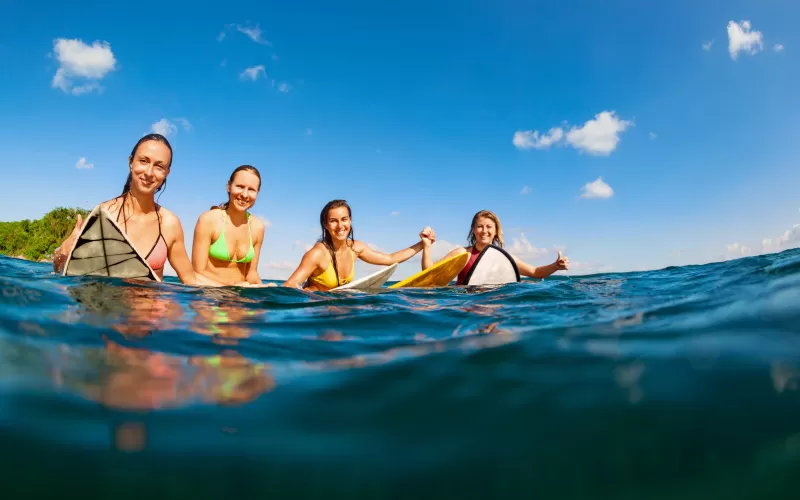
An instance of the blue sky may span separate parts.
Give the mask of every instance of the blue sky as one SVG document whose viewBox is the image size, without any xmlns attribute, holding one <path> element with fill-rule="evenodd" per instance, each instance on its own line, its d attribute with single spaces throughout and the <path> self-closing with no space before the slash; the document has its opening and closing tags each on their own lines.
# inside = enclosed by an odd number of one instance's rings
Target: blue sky
<svg viewBox="0 0 800 500">
<path fill-rule="evenodd" d="M 0 61 L 6 73 L 0 80 L 0 166 L 5 178 L 0 187 L 0 221 L 39 217 L 57 205 L 90 207 L 119 193 L 126 177 L 126 158 L 138 137 L 154 129 L 167 131 L 176 155 L 162 203 L 182 219 L 188 248 L 198 214 L 225 199 L 225 181 L 236 166 L 246 163 L 258 166 L 265 181 L 254 213 L 271 221 L 261 258 L 263 278 L 286 278 L 319 234 L 318 213 L 327 200 L 344 197 L 352 204 L 356 237 L 390 252 L 416 242 L 418 230 L 429 224 L 437 231 L 439 255 L 465 240 L 472 213 L 485 207 L 500 215 L 511 251 L 534 264 L 551 263 L 559 246 L 571 258 L 571 274 L 648 269 L 710 261 L 800 246 L 800 155 L 794 144 L 800 128 L 797 92 L 800 3 L 788 1 L 668 2 L 609 1 L 523 2 L 406 2 L 394 5 L 371 2 L 171 2 L 135 8 L 101 2 L 40 5 L 11 0 L 0 6 Z M 400 267 L 395 277 L 402 278 L 418 270 L 418 257 Z M 371 268 L 359 265 L 360 276 Z"/>
</svg>

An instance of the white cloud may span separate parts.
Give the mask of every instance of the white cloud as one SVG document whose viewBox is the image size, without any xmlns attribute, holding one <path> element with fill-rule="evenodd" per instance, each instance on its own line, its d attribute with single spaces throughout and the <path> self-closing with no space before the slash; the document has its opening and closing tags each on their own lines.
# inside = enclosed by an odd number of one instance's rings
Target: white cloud
<svg viewBox="0 0 800 500">
<path fill-rule="evenodd" d="M 519 238 L 512 238 L 512 242 L 508 245 L 507 249 L 509 252 L 522 259 L 534 259 L 539 258 L 548 253 L 548 250 L 544 248 L 538 248 L 529 242 L 524 233 L 521 232 Z"/>
<path fill-rule="evenodd" d="M 581 198 L 609 198 L 613 196 L 613 189 L 606 183 L 602 179 L 602 177 L 598 177 L 595 181 L 585 184 L 582 188 Z"/>
<path fill-rule="evenodd" d="M 711 50 L 713 43 L 714 40 L 709 40 L 711 41 L 706 41 L 702 43 L 702 49 L 707 52 Z"/>
<path fill-rule="evenodd" d="M 752 254 L 752 250 L 749 246 L 741 245 L 737 242 L 735 242 L 727 245 L 727 252 L 729 258 L 735 258 L 743 256 L 747 256 Z"/>
<path fill-rule="evenodd" d="M 253 41 L 257 43 L 269 46 L 273 46 L 270 42 L 262 38 L 262 32 L 259 25 L 257 24 L 254 26 L 245 26 L 236 24 L 235 28 L 237 31 L 246 35 Z"/>
<path fill-rule="evenodd" d="M 75 167 L 79 169 L 91 169 L 95 167 L 92 163 L 88 163 L 85 157 L 82 157 L 76 162 Z"/>
<path fill-rule="evenodd" d="M 98 82 L 110 72 L 116 69 L 116 60 L 108 42 L 95 41 L 90 46 L 78 39 L 69 39 L 59 38 L 54 41 L 54 50 L 59 66 L 51 82 L 52 87 L 59 88 L 66 93 L 70 93 L 74 95 L 79 95 L 102 89 Z M 75 80 L 83 81 L 82 85 L 74 86 Z"/>
<path fill-rule="evenodd" d="M 571 260 L 569 264 L 569 268 L 566 272 L 575 275 L 585 275 L 601 273 L 605 273 L 613 271 L 613 266 L 600 264 L 591 262 L 579 261 L 573 261 Z"/>
<path fill-rule="evenodd" d="M 653 132 L 649 132 L 649 134 L 648 135 L 651 140 L 654 140 L 657 136 L 658 135 Z"/>
<path fill-rule="evenodd" d="M 740 23 L 729 21 L 727 28 L 729 43 L 729 52 L 732 59 L 737 60 L 738 54 L 742 52 L 753 55 L 763 49 L 763 37 L 761 32 L 757 31 L 751 31 L 751 25 L 750 21 L 745 20 Z"/>
<path fill-rule="evenodd" d="M 305 134 L 309 136 L 313 135 L 313 130 L 310 128 L 306 128 L 305 130 Z"/>
<path fill-rule="evenodd" d="M 259 65 L 247 68 L 239 75 L 241 79 L 245 80 L 250 79 L 248 80 L 254 81 L 258 79 L 260 75 L 266 76 L 265 65 Z"/>
<path fill-rule="evenodd" d="M 764 238 L 762 241 L 762 253 L 770 253 L 777 252 L 791 248 L 800 247 L 800 224 L 795 224 L 791 229 L 787 230 L 780 236 L 776 238 Z"/>
<path fill-rule="evenodd" d="M 192 130 L 192 126 L 190 122 L 185 118 L 174 118 L 174 122 L 175 121 L 182 126 L 182 128 L 186 131 L 190 131 Z"/>
<path fill-rule="evenodd" d="M 285 93 L 290 91 L 291 87 L 285 82 L 283 82 L 278 85 L 278 90 Z"/>
<path fill-rule="evenodd" d="M 253 216 L 260 220 L 263 224 L 266 230 L 270 229 L 272 227 L 272 223 L 266 216 L 260 215 L 256 215 L 254 214 Z"/>
<path fill-rule="evenodd" d="M 516 131 L 512 140 L 513 144 L 519 149 L 547 149 L 551 146 L 560 142 L 564 136 L 563 130 L 559 127 L 553 127 L 545 134 L 540 135 L 540 131 Z"/>
<path fill-rule="evenodd" d="M 299 248 L 303 248 L 304 253 L 305 252 L 309 250 L 313 247 L 315 243 L 302 242 L 301 240 L 295 240 L 293 247 L 292 246 L 293 250 L 299 247 Z"/>
<path fill-rule="evenodd" d="M 521 195 L 528 195 L 531 191 L 530 187 L 526 185 L 527 186 L 524 186 L 520 192 Z"/>
<path fill-rule="evenodd" d="M 393 216 L 399 216 L 400 214 L 400 212 L 398 211 L 392 211 L 390 215 Z"/>
<path fill-rule="evenodd" d="M 263 34 L 259 25 L 257 24 L 253 26 L 237 24 L 226 24 L 223 30 L 217 35 L 216 40 L 221 43 L 227 36 L 227 32 L 233 29 L 245 35 L 255 42 L 261 44 L 272 47 L 271 43 L 263 38 Z"/>
<path fill-rule="evenodd" d="M 784 45 L 780 44 L 776 44 L 773 46 L 773 50 L 776 52 L 782 52 L 784 49 Z"/>
<path fill-rule="evenodd" d="M 163 118 L 151 125 L 151 132 L 159 134 L 168 137 L 169 135 L 176 134 L 178 130 L 178 126 L 174 123 L 166 118 Z M 185 131 L 190 131 L 192 127 L 191 123 L 185 118 L 174 118 L 173 120 L 179 124 Z"/>
<path fill-rule="evenodd" d="M 615 111 L 603 111 L 595 115 L 594 119 L 588 121 L 580 128 L 573 127 L 567 134 L 566 139 L 569 144 L 576 148 L 593 155 L 607 155 L 616 149 L 620 139 L 618 135 L 632 125 L 630 121 L 618 119 L 615 115 Z"/>
<path fill-rule="evenodd" d="M 515 132 L 512 142 L 519 149 L 547 149 L 564 141 L 574 148 L 592 155 L 608 155 L 615 150 L 620 140 L 619 134 L 633 125 L 632 121 L 624 120 L 617 117 L 614 111 L 602 111 L 579 127 L 574 126 L 565 134 L 563 129 L 559 127 L 553 127 L 545 134 L 540 134 L 539 130 L 531 131 L 519 131 Z"/>
</svg>

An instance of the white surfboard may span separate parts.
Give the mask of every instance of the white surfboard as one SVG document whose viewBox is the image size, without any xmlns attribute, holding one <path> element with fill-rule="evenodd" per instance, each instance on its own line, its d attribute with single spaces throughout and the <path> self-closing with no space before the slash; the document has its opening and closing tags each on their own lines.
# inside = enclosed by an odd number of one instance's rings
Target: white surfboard
<svg viewBox="0 0 800 500">
<path fill-rule="evenodd" d="M 142 255 L 128 239 L 124 232 L 105 209 L 98 204 L 86 218 L 84 225 L 68 255 L 62 274 L 66 276 L 99 276 L 123 278 L 132 278 L 156 281 L 161 281 Z"/>
<path fill-rule="evenodd" d="M 335 288 L 334 290 L 350 289 L 353 290 L 368 290 L 380 288 L 390 278 L 399 264 L 395 263 L 365 277 Z"/>
<path fill-rule="evenodd" d="M 502 248 L 494 245 L 488 245 L 478 256 L 470 270 L 465 277 L 464 285 L 491 285 L 511 283 L 520 281 L 520 275 L 519 270 L 512 256 Z"/>
</svg>

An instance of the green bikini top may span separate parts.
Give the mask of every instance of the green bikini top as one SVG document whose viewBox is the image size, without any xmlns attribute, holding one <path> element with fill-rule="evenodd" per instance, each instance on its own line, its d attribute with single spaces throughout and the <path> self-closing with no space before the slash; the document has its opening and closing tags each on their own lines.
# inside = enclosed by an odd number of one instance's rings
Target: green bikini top
<svg viewBox="0 0 800 500">
<path fill-rule="evenodd" d="M 251 262 L 255 254 L 250 226 L 250 214 L 246 213 L 248 230 L 250 240 L 249 249 L 245 257 L 240 260 L 235 260 L 230 257 L 225 237 L 225 226 L 226 212 L 223 210 L 223 227 L 219 238 L 209 247 L 209 255 L 216 259 L 224 261 L 240 263 L 247 263 Z"/>
</svg>

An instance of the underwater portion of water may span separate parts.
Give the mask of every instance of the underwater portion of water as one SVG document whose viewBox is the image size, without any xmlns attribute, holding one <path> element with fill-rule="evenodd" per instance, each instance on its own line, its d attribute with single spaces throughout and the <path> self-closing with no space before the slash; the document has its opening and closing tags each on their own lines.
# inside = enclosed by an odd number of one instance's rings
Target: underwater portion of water
<svg viewBox="0 0 800 500">
<path fill-rule="evenodd" d="M 496 287 L 309 293 L 287 289 L 192 288 L 172 283 L 146 284 L 99 278 L 54 277 L 48 265 L 0 257 L 0 473 L 8 498 L 49 498 L 75 491 L 85 498 L 402 498 L 708 499 L 713 498 L 800 499 L 800 249 L 732 261 L 647 272 L 552 278 Z"/>
</svg>

